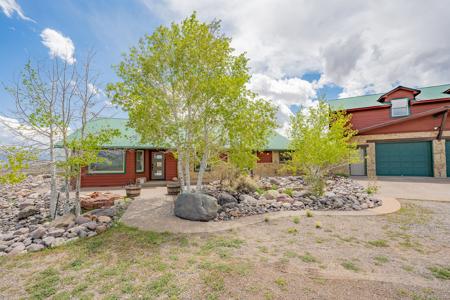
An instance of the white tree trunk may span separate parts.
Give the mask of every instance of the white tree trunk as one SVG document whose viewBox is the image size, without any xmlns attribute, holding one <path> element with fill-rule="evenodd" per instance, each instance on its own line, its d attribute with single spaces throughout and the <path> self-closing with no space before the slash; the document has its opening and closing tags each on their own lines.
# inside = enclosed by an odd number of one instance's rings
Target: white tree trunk
<svg viewBox="0 0 450 300">
<path fill-rule="evenodd" d="M 64 170 L 65 174 L 64 182 L 65 186 L 65 195 L 64 210 L 64 214 L 68 214 L 69 213 L 71 208 L 70 205 L 70 170 L 66 168 L 68 168 L 68 166 L 65 166 L 66 170 Z M 64 149 L 65 154 L 65 158 L 66 162 L 69 160 L 70 152 L 69 154 L 69 150 L 66 146 Z"/>
<path fill-rule="evenodd" d="M 180 184 L 182 192 L 184 192 L 186 191 L 186 187 L 184 178 L 183 165 L 183 155 L 181 150 L 182 149 L 178 147 L 177 150 L 178 156 L 177 161 L 177 165 L 178 177 Z"/>
<path fill-rule="evenodd" d="M 77 175 L 76 178 L 75 198 L 75 215 L 78 216 L 81 214 L 80 199 L 81 178 L 81 170 L 79 170 Z"/>
<path fill-rule="evenodd" d="M 190 193 L 191 191 L 191 187 L 190 170 L 190 156 L 188 152 L 186 153 L 185 162 L 185 173 L 186 187 L 186 191 Z"/>
<path fill-rule="evenodd" d="M 57 190 L 56 175 L 57 177 L 56 162 L 54 144 L 53 137 L 53 133 L 51 133 L 50 136 L 50 159 L 51 163 L 50 165 L 51 181 L 50 198 L 50 202 L 49 206 L 50 210 L 50 216 L 53 220 L 54 219 L 56 215 L 57 195 Z"/>
<path fill-rule="evenodd" d="M 203 178 L 207 165 L 208 156 L 208 152 L 206 148 L 203 154 L 198 174 L 196 188 L 196 192 L 201 192 L 203 188 Z"/>
</svg>

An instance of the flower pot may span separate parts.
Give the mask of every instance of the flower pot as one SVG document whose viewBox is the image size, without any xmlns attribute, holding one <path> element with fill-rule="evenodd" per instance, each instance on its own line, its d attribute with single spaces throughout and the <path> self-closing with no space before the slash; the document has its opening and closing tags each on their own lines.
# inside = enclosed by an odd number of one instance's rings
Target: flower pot
<svg viewBox="0 0 450 300">
<path fill-rule="evenodd" d="M 180 183 L 178 182 L 170 182 L 168 183 L 167 184 L 167 191 L 168 195 L 178 195 L 180 193 L 181 189 Z"/>
<path fill-rule="evenodd" d="M 127 197 L 131 198 L 138 197 L 140 195 L 141 191 L 141 186 L 135 185 L 129 185 L 125 187 L 126 191 L 126 193 Z"/>
</svg>

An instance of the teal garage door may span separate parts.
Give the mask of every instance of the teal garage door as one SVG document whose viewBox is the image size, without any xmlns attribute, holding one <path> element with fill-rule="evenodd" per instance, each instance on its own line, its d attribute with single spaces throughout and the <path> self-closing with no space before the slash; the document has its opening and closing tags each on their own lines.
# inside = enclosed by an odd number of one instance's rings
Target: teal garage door
<svg viewBox="0 0 450 300">
<path fill-rule="evenodd" d="M 389 143 L 376 143 L 376 173 L 380 176 L 433 176 L 433 171 L 432 148 L 431 142 L 393 142 Z"/>
<path fill-rule="evenodd" d="M 450 140 L 447 140 L 445 144 L 446 148 L 446 165 L 447 173 L 447 177 L 450 177 Z"/>
</svg>

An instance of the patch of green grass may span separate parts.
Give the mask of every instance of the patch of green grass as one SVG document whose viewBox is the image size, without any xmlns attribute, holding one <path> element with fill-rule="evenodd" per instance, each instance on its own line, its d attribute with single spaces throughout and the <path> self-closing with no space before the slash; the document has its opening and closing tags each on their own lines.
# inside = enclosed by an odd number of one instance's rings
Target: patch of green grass
<svg viewBox="0 0 450 300">
<path fill-rule="evenodd" d="M 44 299 L 49 297 L 53 295 L 57 292 L 57 287 L 60 280 L 59 272 L 52 268 L 48 268 L 43 271 L 32 277 L 32 280 L 28 284 L 26 290 L 30 296 L 34 299 Z"/>
<path fill-rule="evenodd" d="M 204 253 L 208 253 L 214 251 L 219 251 L 224 249 L 237 249 L 241 247 L 244 242 L 243 240 L 238 239 L 234 238 L 220 237 L 215 237 L 207 240 L 205 244 L 201 246 L 201 252 Z"/>
<path fill-rule="evenodd" d="M 83 259 L 77 258 L 69 263 L 69 264 L 64 267 L 64 269 L 69 269 L 77 271 L 81 269 L 83 269 L 82 268 L 84 261 Z"/>
<path fill-rule="evenodd" d="M 258 195 L 263 195 L 265 191 L 263 190 L 264 189 L 258 188 L 254 191 L 256 191 L 256 193 L 260 194 Z"/>
<path fill-rule="evenodd" d="M 378 266 L 383 264 L 389 262 L 389 258 L 385 256 L 383 256 L 379 255 L 381 256 L 376 256 L 374 257 L 375 265 L 379 265 Z"/>
<path fill-rule="evenodd" d="M 299 224 L 300 220 L 301 219 L 297 216 L 296 216 L 294 217 L 293 217 L 292 221 L 294 222 L 292 223 Z"/>
<path fill-rule="evenodd" d="M 439 279 L 450 280 L 450 266 L 448 267 L 437 266 L 433 266 L 428 268 L 431 272 L 433 276 Z"/>
<path fill-rule="evenodd" d="M 171 273 L 166 273 L 146 285 L 145 290 L 146 293 L 151 296 L 158 297 L 162 295 L 166 295 L 170 298 L 176 297 L 180 294 L 180 290 L 174 283 L 174 275 Z"/>
<path fill-rule="evenodd" d="M 225 283 L 223 274 L 217 270 L 213 270 L 215 271 L 212 271 L 202 275 L 201 278 L 204 284 L 208 287 L 214 292 L 219 292 L 223 291 L 225 287 Z"/>
<path fill-rule="evenodd" d="M 287 233 L 292 234 L 297 234 L 298 232 L 299 231 L 295 228 L 292 227 L 287 229 Z"/>
<path fill-rule="evenodd" d="M 357 272 L 360 271 L 360 267 L 354 262 L 349 260 L 346 260 L 341 263 L 341 264 L 345 269 Z"/>
<path fill-rule="evenodd" d="M 306 210 L 306 217 L 313 217 L 313 213 L 309 210 Z"/>
<path fill-rule="evenodd" d="M 83 282 L 79 284 L 72 290 L 72 295 L 76 295 L 78 296 L 88 288 L 90 286 L 85 282 Z"/>
<path fill-rule="evenodd" d="M 368 245 L 369 244 L 375 247 L 387 247 L 389 246 L 387 241 L 386 240 L 378 239 L 380 240 L 376 240 L 368 241 Z"/>
<path fill-rule="evenodd" d="M 278 278 L 273 282 L 281 289 L 284 290 L 286 290 L 287 285 L 287 281 L 284 278 L 280 277 Z"/>
<path fill-rule="evenodd" d="M 318 262 L 318 259 L 317 259 L 312 255 L 308 252 L 305 252 L 305 254 L 300 256 L 300 258 L 303 262 L 308 263 L 313 263 Z"/>
</svg>

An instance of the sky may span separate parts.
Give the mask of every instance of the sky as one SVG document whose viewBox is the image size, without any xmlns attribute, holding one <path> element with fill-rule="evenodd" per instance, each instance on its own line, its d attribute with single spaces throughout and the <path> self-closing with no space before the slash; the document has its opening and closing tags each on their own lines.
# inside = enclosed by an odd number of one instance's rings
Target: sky
<svg viewBox="0 0 450 300">
<path fill-rule="evenodd" d="M 385 0 L 371 1 L 349 0 L 336 1 L 280 0 L 243 0 L 205 1 L 170 0 L 162 1 L 138 0 L 131 1 L 111 0 L 45 0 L 35 1 L 13 0 L 0 0 L 0 82 L 6 86 L 14 82 L 28 60 L 40 61 L 52 58 L 74 63 L 82 58 L 91 49 L 96 50 L 95 68 L 104 84 L 118 80 L 111 66 L 121 61 L 121 54 L 137 43 L 140 37 L 152 33 L 157 26 L 178 22 L 196 11 L 202 21 L 209 22 L 215 19 L 221 19 L 224 33 L 232 39 L 232 45 L 238 53 L 245 52 L 249 60 L 252 76 L 249 87 L 261 96 L 272 100 L 279 108 L 277 119 L 283 132 L 287 129 L 289 117 L 301 107 L 312 105 L 318 99 L 332 99 L 387 91 L 398 85 L 418 87 L 450 83 L 450 6 L 446 0 Z M 0 92 L 0 115 L 12 109 L 13 100 L 1 87 Z M 11 137 L 0 127 L 0 144 Z M 114 110 L 110 115 L 123 116 L 120 111 Z"/>
</svg>

